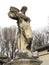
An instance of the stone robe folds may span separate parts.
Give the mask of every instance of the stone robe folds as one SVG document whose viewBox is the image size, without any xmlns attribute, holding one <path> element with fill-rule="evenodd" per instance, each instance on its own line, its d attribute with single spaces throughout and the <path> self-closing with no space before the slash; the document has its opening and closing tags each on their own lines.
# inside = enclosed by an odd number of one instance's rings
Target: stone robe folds
<svg viewBox="0 0 49 65">
<path fill-rule="evenodd" d="M 18 30 L 17 41 L 19 52 L 28 52 L 28 50 L 26 48 L 28 44 L 32 38 L 33 36 L 32 35 L 32 31 L 30 26 L 30 22 L 28 21 L 23 20 L 25 19 L 21 19 L 22 22 L 19 24 L 20 30 L 19 32 Z"/>
</svg>

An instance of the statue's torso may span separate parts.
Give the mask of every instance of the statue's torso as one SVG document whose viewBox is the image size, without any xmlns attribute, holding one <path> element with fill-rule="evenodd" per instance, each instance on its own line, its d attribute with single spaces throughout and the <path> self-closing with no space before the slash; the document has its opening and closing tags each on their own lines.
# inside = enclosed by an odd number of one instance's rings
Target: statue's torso
<svg viewBox="0 0 49 65">
<path fill-rule="evenodd" d="M 29 40 L 27 40 L 32 38 L 32 33 L 30 25 L 30 22 L 26 22 L 26 21 L 22 19 L 22 21 L 19 25 L 20 27 L 20 31 L 18 33 L 17 40 L 18 38 L 17 42 L 19 50 L 23 52 L 24 51 L 26 50 L 26 46 L 28 45 Z"/>
</svg>

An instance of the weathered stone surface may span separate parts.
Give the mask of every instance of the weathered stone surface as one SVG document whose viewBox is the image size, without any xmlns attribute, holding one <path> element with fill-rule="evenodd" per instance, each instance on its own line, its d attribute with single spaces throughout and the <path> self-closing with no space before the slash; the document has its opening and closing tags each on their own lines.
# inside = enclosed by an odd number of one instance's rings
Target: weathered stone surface
<svg viewBox="0 0 49 65">
<path fill-rule="evenodd" d="M 43 62 L 42 61 L 35 59 L 19 59 L 12 61 L 6 64 L 7 65 L 39 65 Z"/>
<path fill-rule="evenodd" d="M 18 31 L 17 36 L 17 43 L 19 51 L 19 52 L 26 53 L 27 52 L 29 56 L 32 56 L 32 54 L 30 50 L 33 37 L 32 32 L 30 25 L 30 18 L 25 15 L 26 11 L 27 11 L 27 7 L 25 6 L 23 6 L 21 10 L 18 9 L 14 7 L 10 7 L 10 11 L 8 12 L 8 16 L 13 19 L 16 20 L 17 20 Z"/>
</svg>

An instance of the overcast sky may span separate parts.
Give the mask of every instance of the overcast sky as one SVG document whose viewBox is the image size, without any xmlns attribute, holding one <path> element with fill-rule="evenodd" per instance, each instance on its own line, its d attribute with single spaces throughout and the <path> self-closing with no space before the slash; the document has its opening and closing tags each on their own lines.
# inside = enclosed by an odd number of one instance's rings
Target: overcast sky
<svg viewBox="0 0 49 65">
<path fill-rule="evenodd" d="M 48 25 L 49 21 L 48 16 L 49 18 L 49 0 L 0 0 L 0 26 L 5 27 L 7 26 L 8 27 L 12 25 L 16 25 L 16 21 L 11 19 L 8 17 L 8 13 L 10 6 L 13 6 L 19 8 L 20 10 L 22 6 L 27 6 L 28 8 L 28 10 L 26 14 L 29 18 L 30 16 L 31 22 L 31 26 L 33 31 L 34 30 L 42 28 Z"/>
</svg>

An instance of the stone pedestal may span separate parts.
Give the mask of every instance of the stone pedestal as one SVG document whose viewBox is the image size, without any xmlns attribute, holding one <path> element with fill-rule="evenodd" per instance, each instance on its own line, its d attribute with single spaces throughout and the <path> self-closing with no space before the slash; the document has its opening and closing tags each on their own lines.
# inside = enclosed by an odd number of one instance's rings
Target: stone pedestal
<svg viewBox="0 0 49 65">
<path fill-rule="evenodd" d="M 5 65 L 39 65 L 43 62 L 41 61 L 38 59 L 39 60 L 35 59 L 25 59 L 21 58 L 23 59 L 15 59 L 15 60 L 8 63 Z"/>
</svg>

